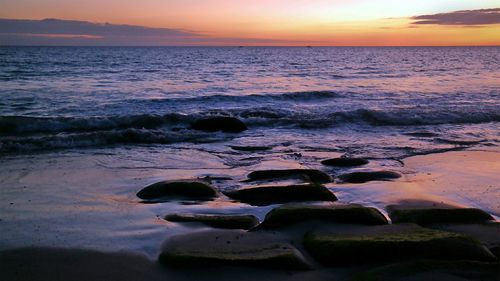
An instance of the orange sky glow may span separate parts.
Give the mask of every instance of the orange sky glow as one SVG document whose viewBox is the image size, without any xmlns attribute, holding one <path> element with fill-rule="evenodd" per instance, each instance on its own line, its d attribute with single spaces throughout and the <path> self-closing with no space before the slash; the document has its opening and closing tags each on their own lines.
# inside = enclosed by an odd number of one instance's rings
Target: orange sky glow
<svg viewBox="0 0 500 281">
<path fill-rule="evenodd" d="M 102 1 L 94 0 L 78 1 L 56 0 L 0 0 L 0 19 L 40 20 L 47 18 L 105 23 L 134 25 L 158 28 L 166 28 L 189 32 L 203 37 L 203 40 L 164 40 L 160 37 L 155 37 L 151 43 L 155 45 L 305 45 L 320 46 L 410 46 L 423 45 L 500 45 L 500 10 L 487 22 L 478 22 L 475 14 L 470 15 L 470 22 L 453 22 L 442 15 L 442 19 L 437 16 L 436 23 L 424 24 L 416 24 L 416 16 L 445 14 L 457 11 L 500 8 L 499 0 L 454 0 L 433 1 L 355 0 L 351 1 L 341 0 L 305 0 L 291 1 L 279 0 L 257 1 L 231 0 L 146 0 L 139 1 L 125 0 L 114 0 Z M 64 38 L 72 35 L 60 34 L 47 34 L 53 38 Z M 91 34 L 76 34 L 90 38 L 99 39 L 99 35 Z M 0 33 L 14 35 L 4 29 Z"/>
</svg>

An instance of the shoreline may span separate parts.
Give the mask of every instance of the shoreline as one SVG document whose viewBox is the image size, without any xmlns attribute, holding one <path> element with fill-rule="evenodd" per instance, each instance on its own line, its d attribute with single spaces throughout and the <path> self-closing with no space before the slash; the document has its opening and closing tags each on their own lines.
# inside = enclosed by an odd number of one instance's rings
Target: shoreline
<svg viewBox="0 0 500 281">
<path fill-rule="evenodd" d="M 92 172 L 99 179 L 98 183 L 103 184 L 124 174 L 121 168 L 97 172 L 102 169 L 102 163 L 92 157 L 81 159 L 73 167 L 69 158 L 64 158 L 66 167 L 62 174 L 71 174 L 71 181 L 63 181 L 55 190 L 64 186 L 66 191 L 82 197 L 73 203 L 67 202 L 68 208 L 79 201 L 80 211 L 70 216 L 50 217 L 61 211 L 58 207 L 43 210 L 38 208 L 51 201 L 48 197 L 38 207 L 28 208 L 17 214 L 12 210 L 2 216 L 0 224 L 3 233 L 19 235 L 18 240 L 3 240 L 1 244 L 0 261 L 5 267 L 0 270 L 1 280 L 59 280 L 99 280 L 157 280 L 167 277 L 171 280 L 227 280 L 238 277 L 242 280 L 252 280 L 263 277 L 287 280 L 320 280 L 335 277 L 341 280 L 350 278 L 360 271 L 370 271 L 392 263 L 356 266 L 326 267 L 320 266 L 311 271 L 301 272 L 250 267 L 191 268 L 187 270 L 161 267 L 156 261 L 160 245 L 174 235 L 205 231 L 210 231 L 210 227 L 196 224 L 184 226 L 178 223 L 166 222 L 157 216 L 170 211 L 205 212 L 210 211 L 221 214 L 252 213 L 262 220 L 264 215 L 276 205 L 265 207 L 252 207 L 218 200 L 201 206 L 166 203 L 157 205 L 141 204 L 132 199 L 141 182 L 150 182 L 152 178 L 163 178 L 175 175 L 188 178 L 207 171 L 198 169 L 164 170 L 152 172 L 146 168 L 128 171 L 128 177 L 137 179 L 127 185 L 128 179 L 123 178 L 111 189 L 116 195 L 100 195 L 98 202 L 88 202 L 96 194 L 77 186 L 67 189 L 73 183 L 84 179 L 78 174 L 82 168 L 81 163 L 86 162 L 87 172 Z M 374 181 L 361 184 L 325 184 L 329 189 L 334 192 L 343 204 L 355 203 L 370 207 L 375 207 L 387 216 L 387 206 L 391 204 L 416 205 L 426 207 L 439 204 L 482 209 L 493 215 L 496 220 L 493 224 L 497 226 L 500 212 L 498 201 L 500 176 L 496 171 L 500 170 L 499 151 L 456 151 L 404 158 L 403 177 L 393 181 Z M 114 239 L 113 235 L 123 235 L 121 242 L 112 247 L 100 247 L 98 243 L 89 247 L 83 246 L 90 236 L 83 235 L 83 243 L 70 245 L 64 238 L 77 239 L 70 228 L 54 231 L 62 238 L 40 243 L 33 240 L 24 246 L 19 241 L 23 239 L 33 239 L 37 233 L 50 236 L 55 223 L 63 221 L 73 217 L 75 227 L 89 226 L 87 232 L 92 232 L 105 221 L 110 224 L 99 232 L 94 240 L 111 229 L 107 236 L 109 240 Z M 54 181 L 54 174 L 47 170 L 27 171 L 22 166 L 11 163 L 7 170 L 0 174 L 2 181 L 18 182 L 26 185 L 29 190 L 32 182 Z M 460 280 L 455 277 L 481 272 L 490 277 L 494 276 L 494 271 L 483 272 L 477 269 L 475 264 L 468 264 L 462 269 L 458 270 L 455 263 L 438 265 L 445 268 L 438 273 L 423 267 L 420 278 L 443 276 L 444 280 Z M 38 229 L 31 234 L 22 232 L 23 226 L 7 231 L 8 215 L 15 215 L 10 221 L 15 221 L 35 211 L 43 213 L 36 215 L 44 217 L 45 229 Z M 500 246 L 500 240 L 489 232 L 462 224 L 445 226 L 447 231 L 465 233 L 494 245 Z M 272 160 L 256 166 L 272 168 L 292 168 L 301 167 L 291 162 L 277 162 Z M 285 237 L 302 233 L 310 226 L 306 224 L 284 231 Z M 213 161 L 207 160 L 214 174 L 230 171 Z M 97 215 L 95 219 L 78 223 L 79 216 L 86 213 Z M 251 166 L 230 175 L 236 179 L 255 167 Z M 72 197 L 59 194 L 54 199 L 67 200 Z M 154 243 L 140 243 L 140 239 L 159 240 Z M 56 160 L 51 159 L 54 169 L 60 168 Z M 116 207 L 125 212 L 116 217 Z M 6 201 L 0 209 L 12 207 Z M 30 200 L 35 199 L 30 195 L 20 193 Z M 37 168 L 39 163 L 35 161 L 30 164 Z M 2 190 L 3 194 L 16 195 Z M 135 247 L 130 247 L 131 243 L 138 243 Z M 110 207 L 115 203 L 122 206 Z M 328 157 L 320 153 L 320 157 Z M 128 250 L 122 247 L 128 245 Z M 77 270 L 75 264 L 80 264 Z"/>
</svg>

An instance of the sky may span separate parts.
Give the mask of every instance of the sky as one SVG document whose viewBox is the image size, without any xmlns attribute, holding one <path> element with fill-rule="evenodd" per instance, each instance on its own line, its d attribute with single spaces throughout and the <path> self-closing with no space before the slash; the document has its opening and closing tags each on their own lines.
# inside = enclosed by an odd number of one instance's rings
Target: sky
<svg viewBox="0 0 500 281">
<path fill-rule="evenodd" d="M 486 45 L 500 45 L 500 0 L 349 0 L 267 0 L 263 1 L 233 0 L 84 0 L 0 0 L 0 45 L 264 45 L 359 46 Z"/>
</svg>

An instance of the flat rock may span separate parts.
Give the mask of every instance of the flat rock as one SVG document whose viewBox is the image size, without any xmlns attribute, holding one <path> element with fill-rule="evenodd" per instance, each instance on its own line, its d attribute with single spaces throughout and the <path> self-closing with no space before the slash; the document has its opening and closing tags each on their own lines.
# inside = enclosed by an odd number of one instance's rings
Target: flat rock
<svg viewBox="0 0 500 281">
<path fill-rule="evenodd" d="M 225 193 L 228 197 L 248 204 L 260 206 L 292 202 L 311 201 L 335 201 L 337 200 L 336 196 L 323 185 L 314 183 L 310 184 L 278 185 L 264 185 L 252 187 L 248 187 L 231 191 Z"/>
<path fill-rule="evenodd" d="M 360 166 L 368 164 L 369 162 L 368 160 L 361 158 L 355 158 L 339 157 L 341 158 L 336 158 L 324 160 L 321 163 L 324 165 L 328 166 L 345 167 L 349 167 Z"/>
<path fill-rule="evenodd" d="M 313 169 L 287 169 L 283 170 L 267 170 L 253 171 L 247 176 L 250 181 L 263 180 L 279 180 L 289 178 L 294 178 L 304 176 L 308 178 L 310 182 L 325 183 L 332 182 L 333 178 L 329 175 L 321 171 Z"/>
<path fill-rule="evenodd" d="M 160 263 L 177 267 L 225 265 L 251 266 L 293 270 L 304 270 L 310 268 L 301 252 L 290 244 L 268 233 L 247 232 L 234 230 L 230 231 L 210 231 L 181 235 L 172 237 L 163 245 L 159 259 Z"/>
<path fill-rule="evenodd" d="M 202 181 L 194 181 L 182 180 L 180 181 L 164 181 L 152 184 L 144 188 L 137 193 L 137 197 L 147 200 L 156 199 L 160 199 L 168 197 L 181 197 L 200 200 L 208 200 L 213 198 L 218 194 L 214 187 Z"/>
<path fill-rule="evenodd" d="M 393 223 L 415 223 L 421 225 L 444 223 L 475 223 L 493 220 L 492 216 L 482 210 L 473 208 L 445 208 L 441 207 L 435 208 L 407 208 L 396 205 L 390 205 L 386 208 Z"/>
<path fill-rule="evenodd" d="M 231 149 L 239 151 L 251 152 L 258 151 L 262 151 L 271 150 L 272 148 L 273 147 L 265 146 L 230 146 Z"/>
<path fill-rule="evenodd" d="M 340 175 L 339 177 L 343 182 L 354 183 L 363 183 L 371 181 L 386 181 L 396 179 L 402 177 L 399 173 L 391 171 L 375 171 L 373 172 L 354 172 Z"/>
<path fill-rule="evenodd" d="M 326 230 L 315 231 L 307 234 L 304 240 L 305 247 L 317 260 L 324 264 L 336 266 L 345 264 L 376 263 L 383 261 L 389 261 L 419 258 L 445 260 L 462 260 L 495 261 L 496 257 L 483 245 L 478 241 L 467 236 L 460 234 L 428 229 L 412 224 L 403 224 L 401 225 L 389 225 Z"/>
<path fill-rule="evenodd" d="M 500 258 L 500 222 L 489 222 L 488 223 L 472 224 L 442 224 L 426 225 L 427 228 L 429 228 L 452 232 L 464 234 L 474 238 L 482 242 L 486 246 L 488 247 L 493 254 Z"/>
<path fill-rule="evenodd" d="M 229 215 L 207 214 L 170 214 L 165 216 L 165 220 L 173 222 L 197 222 L 213 227 L 217 228 L 238 229 L 249 229 L 255 227 L 259 222 L 258 218 L 252 215 Z"/>
<path fill-rule="evenodd" d="M 233 117 L 217 116 L 215 117 L 210 117 L 197 120 L 190 125 L 192 129 L 210 132 L 220 131 L 225 132 L 232 133 L 236 133 L 244 131 L 248 129 L 246 125 L 240 120 Z"/>
<path fill-rule="evenodd" d="M 265 219 L 257 228 L 270 229 L 280 228 L 308 221 L 326 221 L 336 223 L 374 225 L 380 225 L 387 224 L 388 222 L 384 215 L 379 211 L 377 209 L 353 204 L 345 205 L 320 206 L 316 205 L 295 204 L 287 204 L 273 209 L 266 215 Z"/>
</svg>

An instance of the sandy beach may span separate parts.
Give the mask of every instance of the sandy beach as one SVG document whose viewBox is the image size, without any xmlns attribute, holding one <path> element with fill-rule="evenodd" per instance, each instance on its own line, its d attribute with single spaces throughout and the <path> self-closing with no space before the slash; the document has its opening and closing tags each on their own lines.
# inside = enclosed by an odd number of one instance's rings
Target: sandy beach
<svg viewBox="0 0 500 281">
<path fill-rule="evenodd" d="M 355 262 L 343 265 L 326 266 L 302 246 L 304 236 L 311 231 L 328 231 L 352 233 L 369 233 L 375 226 L 355 227 L 356 221 L 352 225 L 312 217 L 286 227 L 259 231 L 223 230 L 222 234 L 255 235 L 243 241 L 251 245 L 265 243 L 267 233 L 272 236 L 273 243 L 292 243 L 302 254 L 309 269 L 273 267 L 272 261 L 268 266 L 257 265 L 236 265 L 227 266 L 227 262 L 210 263 L 210 268 L 199 264 L 179 268 L 157 263 L 163 245 L 174 237 L 183 237 L 208 232 L 200 237 L 209 237 L 216 229 L 200 223 L 168 222 L 162 218 L 168 213 L 229 214 L 254 215 L 262 222 L 270 210 L 280 206 L 274 204 L 263 206 L 240 203 L 222 195 L 213 200 L 202 202 L 172 200 L 154 204 L 144 204 L 134 195 L 143 187 L 158 180 L 198 178 L 208 174 L 229 177 L 242 182 L 249 171 L 264 167 L 276 169 L 304 168 L 296 161 L 271 161 L 257 167 L 247 167 L 243 170 L 228 169 L 214 160 L 194 165 L 180 155 L 169 154 L 171 158 L 176 158 L 179 169 L 115 169 L 105 166 L 110 163 L 126 165 L 113 159 L 106 163 L 106 155 L 48 157 L 44 155 L 31 157 L 29 167 L 22 165 L 26 160 L 15 156 L 5 162 L 0 178 L 6 188 L 2 189 L 1 216 L 0 226 L 2 235 L 0 260 L 2 280 L 162 280 L 228 280 L 233 279 L 252 280 L 256 278 L 288 280 L 366 280 L 419 280 L 426 278 L 445 280 L 496 280 L 500 274 L 497 260 L 455 259 L 440 258 L 436 260 L 411 256 L 398 260 Z M 344 204 L 359 204 L 365 207 L 373 207 L 390 220 L 390 205 L 413 209 L 452 208 L 477 208 L 493 216 L 489 222 L 433 223 L 422 227 L 471 236 L 492 253 L 498 254 L 500 243 L 498 238 L 499 190 L 500 153 L 496 151 L 459 151 L 411 157 L 403 160 L 398 172 L 402 174 L 401 178 L 389 181 L 372 181 L 356 184 L 335 182 L 324 185 L 339 198 L 336 203 L 306 203 L 321 206 L 336 206 Z M 318 160 L 335 156 L 316 153 Z M 89 178 L 80 172 L 84 169 L 95 176 Z M 211 250 L 215 253 L 220 250 L 216 244 Z M 323 171 L 333 174 L 326 166 Z M 229 183 L 219 185 L 229 188 Z"/>
</svg>

